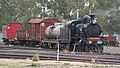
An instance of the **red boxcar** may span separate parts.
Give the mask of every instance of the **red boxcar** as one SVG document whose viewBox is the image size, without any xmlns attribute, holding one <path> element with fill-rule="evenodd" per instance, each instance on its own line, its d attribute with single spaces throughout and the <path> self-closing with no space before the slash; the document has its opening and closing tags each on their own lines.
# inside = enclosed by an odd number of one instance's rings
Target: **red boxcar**
<svg viewBox="0 0 120 68">
<path fill-rule="evenodd" d="M 22 27 L 20 23 L 18 22 L 8 22 L 8 24 L 7 22 L 5 26 L 2 26 L 2 36 L 3 42 L 8 43 L 13 43 L 16 39 L 16 31 L 18 30 L 22 30 Z"/>
<path fill-rule="evenodd" d="M 55 19 L 31 19 L 28 23 L 28 40 L 31 41 L 35 42 L 33 41 L 38 42 L 39 42 L 45 38 L 45 29 L 49 26 L 56 22 L 61 22 L 59 20 Z M 31 45 L 33 45 L 32 43 Z"/>
<path fill-rule="evenodd" d="M 117 38 L 119 38 L 117 36 L 113 35 L 103 35 L 103 39 L 106 41 L 108 46 L 118 46 L 119 43 Z"/>
<path fill-rule="evenodd" d="M 49 26 L 56 22 L 59 22 L 59 20 L 55 19 L 31 19 L 28 23 L 28 30 L 29 36 L 29 40 L 39 40 L 39 41 L 45 38 L 45 29 Z"/>
</svg>

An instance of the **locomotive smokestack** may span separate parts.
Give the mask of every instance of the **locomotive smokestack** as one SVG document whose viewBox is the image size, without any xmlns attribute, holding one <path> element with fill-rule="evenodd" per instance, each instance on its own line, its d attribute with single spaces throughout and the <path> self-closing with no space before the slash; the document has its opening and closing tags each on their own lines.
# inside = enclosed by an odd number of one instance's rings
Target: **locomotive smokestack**
<svg viewBox="0 0 120 68">
<path fill-rule="evenodd" d="M 92 20 L 97 16 L 95 15 L 88 15 L 91 17 L 91 21 Z"/>
</svg>

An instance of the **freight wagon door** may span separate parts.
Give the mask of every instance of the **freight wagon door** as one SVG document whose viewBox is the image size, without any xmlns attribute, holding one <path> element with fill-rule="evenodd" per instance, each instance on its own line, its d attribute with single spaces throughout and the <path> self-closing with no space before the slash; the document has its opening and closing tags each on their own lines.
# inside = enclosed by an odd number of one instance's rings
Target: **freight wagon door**
<svg viewBox="0 0 120 68">
<path fill-rule="evenodd" d="M 43 40 L 45 37 L 45 31 L 46 27 L 45 23 L 40 23 L 40 40 Z"/>
<path fill-rule="evenodd" d="M 36 37 L 35 35 L 36 40 L 40 40 L 40 23 L 36 23 L 35 26 L 35 31 L 36 35 L 35 33 Z"/>
<path fill-rule="evenodd" d="M 35 26 L 35 40 L 40 40 L 41 41 L 45 36 L 45 31 L 46 27 L 44 23 L 36 23 Z"/>
<path fill-rule="evenodd" d="M 35 40 L 35 23 L 30 23 L 28 29 L 29 27 L 28 31 L 29 33 L 29 39 L 31 40 Z"/>
</svg>

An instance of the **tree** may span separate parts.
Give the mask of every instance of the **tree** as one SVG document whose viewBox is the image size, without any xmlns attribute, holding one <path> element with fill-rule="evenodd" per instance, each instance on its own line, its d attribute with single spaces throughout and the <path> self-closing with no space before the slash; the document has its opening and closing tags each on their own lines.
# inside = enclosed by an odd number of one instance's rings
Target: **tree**
<svg viewBox="0 0 120 68">
<path fill-rule="evenodd" d="M 111 31 L 113 31 L 120 33 L 119 32 L 119 26 L 114 24 L 119 24 L 119 13 L 120 10 L 117 10 L 117 9 L 120 5 L 120 0 L 21 0 L 0 0 L 0 26 L 1 26 L 7 22 L 15 21 L 19 21 L 23 23 L 24 28 L 26 28 L 26 23 L 32 18 L 42 18 L 46 17 L 53 18 L 69 20 L 76 19 L 77 15 L 78 15 L 77 13 L 79 12 L 79 16 L 82 17 L 85 15 L 90 13 L 90 9 L 92 14 L 96 14 L 98 18 L 99 22 L 99 23 L 105 32 L 112 33 Z M 113 18 L 110 19 L 110 22 L 108 22 L 108 15 Z M 107 29 L 108 27 L 109 29 L 111 25 L 112 26 L 111 30 Z M 117 14 L 118 16 L 116 16 Z M 115 28 L 116 27 L 118 28 Z"/>
</svg>

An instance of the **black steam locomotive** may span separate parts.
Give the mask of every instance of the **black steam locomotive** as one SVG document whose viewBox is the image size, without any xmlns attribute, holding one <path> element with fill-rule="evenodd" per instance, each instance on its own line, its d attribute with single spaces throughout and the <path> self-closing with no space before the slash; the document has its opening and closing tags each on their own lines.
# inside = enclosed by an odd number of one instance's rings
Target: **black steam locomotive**
<svg viewBox="0 0 120 68">
<path fill-rule="evenodd" d="M 95 15 L 85 15 L 83 18 L 83 20 L 76 20 L 70 21 L 66 26 L 65 24 L 64 28 L 61 28 L 61 33 L 60 31 L 61 35 L 60 33 L 61 36 L 60 37 L 61 41 L 60 39 L 61 48 L 63 47 L 67 48 L 72 51 L 77 51 L 88 52 L 92 51 L 93 52 L 102 52 L 103 50 L 103 46 L 105 43 L 105 41 L 101 38 L 100 34 L 101 36 L 101 32 L 102 32 L 100 27 L 97 23 L 97 21 Z"/>
</svg>

